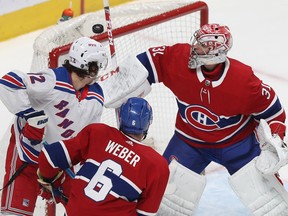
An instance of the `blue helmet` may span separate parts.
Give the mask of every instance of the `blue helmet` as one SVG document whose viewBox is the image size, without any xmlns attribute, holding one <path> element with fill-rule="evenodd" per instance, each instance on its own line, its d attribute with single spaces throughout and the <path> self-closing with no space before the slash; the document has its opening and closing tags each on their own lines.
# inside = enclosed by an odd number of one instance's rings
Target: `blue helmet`
<svg viewBox="0 0 288 216">
<path fill-rule="evenodd" d="M 144 99 L 142 98 L 132 97 L 134 98 L 129 98 L 126 103 L 122 104 L 121 108 L 120 106 L 119 116 L 120 130 L 124 132 L 126 134 L 134 134 L 138 135 L 143 133 L 146 137 L 148 130 L 153 118 L 152 109 L 148 102 Z"/>
</svg>

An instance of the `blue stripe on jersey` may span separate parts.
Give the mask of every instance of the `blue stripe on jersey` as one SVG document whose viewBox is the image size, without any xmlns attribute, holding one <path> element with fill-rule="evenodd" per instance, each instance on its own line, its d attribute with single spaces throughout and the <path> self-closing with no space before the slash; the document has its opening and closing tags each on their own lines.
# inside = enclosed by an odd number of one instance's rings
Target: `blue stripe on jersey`
<svg viewBox="0 0 288 216">
<path fill-rule="evenodd" d="M 23 117 L 23 115 L 28 113 L 36 111 L 32 108 L 28 108 L 30 109 L 27 109 L 23 111 L 21 111 L 15 114 L 19 117 Z"/>
<path fill-rule="evenodd" d="M 148 71 L 149 74 L 147 80 L 148 78 L 148 80 L 150 84 L 155 83 L 155 79 L 153 73 L 152 67 L 150 63 L 149 59 L 146 52 L 139 54 L 136 56 L 138 59 L 145 67 Z"/>
<path fill-rule="evenodd" d="M 74 94 L 75 94 L 75 90 L 71 90 L 67 88 L 58 86 L 57 85 L 53 88 L 67 93 Z"/>
<path fill-rule="evenodd" d="M 99 98 L 95 96 L 89 96 L 84 99 L 89 100 L 95 100 L 95 99 L 103 106 L 104 103 L 103 100 L 102 100 Z"/>
<path fill-rule="evenodd" d="M 94 83 L 93 85 L 89 85 L 89 91 L 86 99 L 89 100 L 93 99 L 97 99 L 101 104 L 103 107 L 104 101 L 104 96 L 103 91 L 101 87 L 98 83 Z"/>
<path fill-rule="evenodd" d="M 44 147 L 49 155 L 50 159 L 56 168 L 57 167 L 58 167 L 64 170 L 70 167 L 67 159 L 66 156 L 65 152 L 60 143 L 61 142 L 54 142 L 56 143 L 49 144 L 44 146 Z"/>
<path fill-rule="evenodd" d="M 9 72 L 0 79 L 0 84 L 2 84 L 8 87 L 15 89 L 26 89 L 26 87 L 23 82 L 22 78 L 17 75 L 17 74 L 13 72 Z"/>
<path fill-rule="evenodd" d="M 65 67 L 60 67 L 52 70 L 54 71 L 56 78 L 56 86 L 53 88 L 67 93 L 74 94 L 75 94 L 75 90 L 72 83 L 71 79 L 70 74 Z M 104 96 L 103 91 L 101 87 L 98 83 L 93 83 L 95 84 L 89 85 L 89 91 L 87 97 L 84 99 L 91 100 L 96 99 L 103 107 L 104 101 Z M 97 94 L 96 95 L 89 94 L 91 93 Z M 98 95 L 99 95 L 99 97 L 95 96 Z"/>
<path fill-rule="evenodd" d="M 205 117 L 206 125 L 209 126 L 215 126 L 215 130 L 217 125 L 218 130 L 219 129 L 223 129 L 237 124 L 242 120 L 243 116 L 243 115 L 240 114 L 235 116 L 219 116 L 212 112 L 206 108 L 200 105 L 194 104 L 188 105 L 188 106 L 182 103 L 177 99 L 177 103 L 181 117 L 187 121 L 186 115 L 186 111 L 188 107 L 196 107 L 192 110 L 194 111 L 188 114 L 191 115 L 191 118 L 196 119 L 201 115 L 201 116 Z M 217 120 L 216 120 L 210 116 L 217 117 Z M 203 114 L 203 110 L 207 110 L 207 112 Z M 199 108 L 203 108 L 202 110 Z M 204 130 L 204 128 L 201 129 Z"/>
<path fill-rule="evenodd" d="M 130 201 L 134 201 L 139 198 L 139 192 L 134 189 L 130 184 L 121 178 L 110 171 L 106 170 L 104 174 L 104 176 L 109 177 L 107 178 L 111 179 L 112 183 L 113 186 L 111 190 L 120 196 L 125 197 Z M 79 171 L 78 170 L 77 176 L 82 176 L 91 180 L 97 171 L 99 167 L 95 164 L 86 161 Z"/>
<path fill-rule="evenodd" d="M 38 157 L 40 152 L 39 152 L 32 147 L 31 148 L 31 144 L 27 143 L 22 140 L 20 140 L 21 144 L 28 150 L 32 153 L 30 154 L 32 154 L 36 157 Z"/>
<path fill-rule="evenodd" d="M 268 109 L 264 112 L 258 115 L 254 115 L 255 118 L 260 121 L 260 119 L 266 119 L 274 115 L 280 111 L 281 111 L 282 107 L 280 102 L 278 97 L 277 99 L 273 105 Z"/>
<path fill-rule="evenodd" d="M 92 178 L 95 174 L 98 169 L 98 166 L 94 164 L 89 162 L 85 162 L 81 168 L 78 172 L 77 175 L 82 176 L 84 176 L 89 179 L 93 179 Z"/>
<path fill-rule="evenodd" d="M 5 80 L 1 79 L 0 80 L 0 84 L 1 84 L 10 88 L 17 89 L 25 89 L 25 87 L 19 87 L 19 86 Z"/>
<path fill-rule="evenodd" d="M 30 160 L 30 158 L 25 154 L 23 154 L 23 157 L 24 161 L 32 164 L 38 164 L 34 161 Z M 22 150 L 22 152 L 23 152 L 23 151 Z"/>
<path fill-rule="evenodd" d="M 33 154 L 32 154 L 33 153 L 28 151 L 30 150 L 27 151 L 28 144 L 24 144 L 22 141 L 21 144 L 23 146 L 20 146 L 22 154 L 22 156 L 24 160 L 25 161 L 29 163 L 35 164 L 39 163 L 37 161 L 39 154 L 39 152 L 37 152 L 37 155 Z M 29 154 L 30 153 L 31 153 L 31 155 Z M 25 149 L 24 147 L 25 145 Z"/>
<path fill-rule="evenodd" d="M 53 69 L 56 79 L 56 84 L 54 88 L 55 89 L 68 93 L 73 94 L 75 94 L 75 89 L 73 87 L 72 81 L 70 75 L 70 74 L 66 68 L 64 67 L 60 67 Z M 61 85 L 62 84 L 64 85 Z"/>
<path fill-rule="evenodd" d="M 66 68 L 64 67 L 60 67 L 53 69 L 54 72 L 56 77 L 56 81 L 58 81 L 62 82 L 67 83 L 73 86 L 72 81 L 70 75 L 70 74 Z"/>
<path fill-rule="evenodd" d="M 112 172 L 107 171 L 106 170 L 105 175 L 112 180 L 113 187 L 112 190 L 113 191 L 119 195 L 123 197 L 125 197 L 131 202 L 132 202 L 138 199 L 140 195 L 139 192 L 134 189 L 130 184 L 118 176 L 112 173 Z"/>
</svg>

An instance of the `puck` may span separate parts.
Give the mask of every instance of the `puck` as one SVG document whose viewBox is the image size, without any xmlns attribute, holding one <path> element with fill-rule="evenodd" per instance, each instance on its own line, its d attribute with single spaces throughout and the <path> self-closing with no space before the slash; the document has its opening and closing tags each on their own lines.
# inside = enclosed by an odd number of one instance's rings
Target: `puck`
<svg viewBox="0 0 288 216">
<path fill-rule="evenodd" d="M 104 28 L 102 24 L 96 24 L 92 26 L 92 30 L 95 34 L 99 34 L 103 32 L 104 30 Z"/>
</svg>

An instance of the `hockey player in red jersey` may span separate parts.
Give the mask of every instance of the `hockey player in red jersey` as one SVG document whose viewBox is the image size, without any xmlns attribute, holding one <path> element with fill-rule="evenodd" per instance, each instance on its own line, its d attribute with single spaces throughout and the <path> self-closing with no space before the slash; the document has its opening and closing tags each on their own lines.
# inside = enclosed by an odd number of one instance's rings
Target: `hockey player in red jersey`
<svg viewBox="0 0 288 216">
<path fill-rule="evenodd" d="M 15 121 L 11 129 L 11 138 L 6 157 L 6 172 L 3 185 L 5 186 L 2 193 L 1 206 L 1 212 L 6 214 L 27 215 L 33 215 L 36 199 L 39 191 L 36 172 L 38 165 L 38 156 L 43 144 L 43 140 L 49 143 L 62 139 L 67 139 L 76 136 L 79 131 L 89 124 L 99 122 L 103 109 L 104 98 L 102 89 L 95 79 L 99 71 L 105 69 L 108 60 L 104 47 L 98 42 L 86 37 L 81 37 L 73 43 L 69 52 L 69 60 L 66 60 L 62 67 L 40 71 L 35 71 L 35 73 L 25 73 L 18 71 L 12 71 L 3 76 L 0 80 L 0 99 L 12 113 L 16 115 Z M 7 183 L 12 177 L 16 177 L 12 183 Z"/>
<path fill-rule="evenodd" d="M 120 107 L 119 116 L 119 130 L 104 124 L 92 124 L 87 126 L 73 139 L 55 142 L 43 148 L 39 156 L 39 165 L 38 180 L 43 186 L 49 190 L 56 186 L 56 190 L 61 185 L 60 182 L 64 175 L 63 171 L 81 161 L 83 165 L 76 174 L 71 184 L 71 191 L 66 209 L 68 216 L 76 216 L 81 215 L 90 216 L 134 216 L 155 215 L 158 209 L 165 190 L 169 175 L 168 163 L 163 157 L 150 147 L 140 142 L 146 137 L 150 125 L 152 121 L 152 109 L 145 99 L 133 97 L 129 99 Z"/>
<path fill-rule="evenodd" d="M 138 60 L 145 66 L 149 73 L 148 80 L 151 83 L 163 82 L 175 95 L 178 107 L 175 129 L 175 133 L 169 143 L 163 155 L 171 165 L 171 178 L 179 188 L 171 191 L 168 186 L 158 215 L 191 215 L 198 203 L 205 185 L 205 178 L 199 174 L 213 161 L 224 166 L 232 177 L 228 179 L 232 187 L 244 204 L 254 213 L 258 211 L 261 216 L 267 211 L 273 211 L 280 215 L 288 211 L 288 203 L 286 191 L 279 187 L 274 175 L 280 167 L 287 163 L 287 157 L 282 155 L 288 150 L 282 142 L 286 128 L 284 124 L 286 116 L 280 101 L 272 87 L 262 82 L 254 73 L 251 67 L 237 60 L 227 57 L 228 52 L 232 46 L 232 36 L 228 27 L 220 24 L 206 24 L 194 33 L 190 44 L 186 43 L 149 48 L 147 52 L 137 55 Z M 258 135 L 263 142 L 259 143 L 254 133 L 261 119 Z M 174 173 L 178 175 L 186 174 L 188 180 L 173 178 Z M 273 205 L 266 205 L 276 194 L 280 195 Z M 264 174 L 272 176 L 270 180 L 262 180 Z M 271 194 L 271 187 L 280 189 L 277 193 Z M 256 185 L 250 184 L 251 188 L 244 186 L 254 181 Z M 284 208 L 277 205 L 284 200 Z M 191 205 L 182 205 L 184 201 L 189 201 Z M 239 191 L 244 191 L 248 193 L 243 195 Z M 264 188 L 257 191 L 259 185 Z M 261 200 L 262 194 L 267 198 Z M 247 196 L 254 197 L 248 200 Z M 270 127 L 267 128 L 267 121 Z M 190 192 L 195 194 L 190 196 Z"/>
</svg>

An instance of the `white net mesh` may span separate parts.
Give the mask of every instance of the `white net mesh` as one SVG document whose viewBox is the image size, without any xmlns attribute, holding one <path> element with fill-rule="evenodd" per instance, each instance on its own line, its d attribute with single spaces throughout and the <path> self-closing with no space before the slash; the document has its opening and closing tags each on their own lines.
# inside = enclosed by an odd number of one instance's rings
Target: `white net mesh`
<svg viewBox="0 0 288 216">
<path fill-rule="evenodd" d="M 178 8 L 182 8 L 192 4 L 191 0 L 156 1 L 146 0 L 144 1 L 138 1 L 111 8 L 110 9 L 112 27 L 113 31 L 124 26 L 132 25 L 136 29 L 132 32 L 128 30 L 132 29 L 127 27 L 127 32 L 118 35 L 114 35 L 114 40 L 117 62 L 121 63 L 126 56 L 131 55 L 135 55 L 146 50 L 150 47 L 162 45 L 170 45 L 176 43 L 189 43 L 191 37 L 195 30 L 200 27 L 200 12 L 184 12 L 174 17 L 166 17 L 167 20 L 159 22 L 160 18 L 155 19 L 155 22 L 144 28 L 140 27 L 142 22 L 150 18 Z M 43 32 L 36 40 L 34 46 L 34 55 L 31 69 L 31 73 L 48 67 L 49 63 L 49 53 L 52 49 L 72 43 L 76 39 L 81 36 L 87 36 L 92 37 L 96 35 L 92 31 L 93 24 L 102 24 L 106 30 L 106 23 L 104 9 L 93 13 L 88 13 L 52 27 Z M 149 132 L 148 138 L 153 138 L 156 150 L 162 153 L 173 133 L 174 127 L 175 117 L 177 110 L 174 96 L 163 84 L 156 84 L 152 86 L 152 91 L 146 98 L 152 106 L 154 113 L 154 120 Z M 114 110 L 105 109 L 103 114 L 102 121 L 111 125 L 116 126 Z M 59 67 L 67 57 L 68 48 L 56 55 L 57 61 Z M 107 39 L 100 40 L 109 52 L 109 47 Z M 111 64 L 106 70 L 114 69 Z"/>
</svg>

